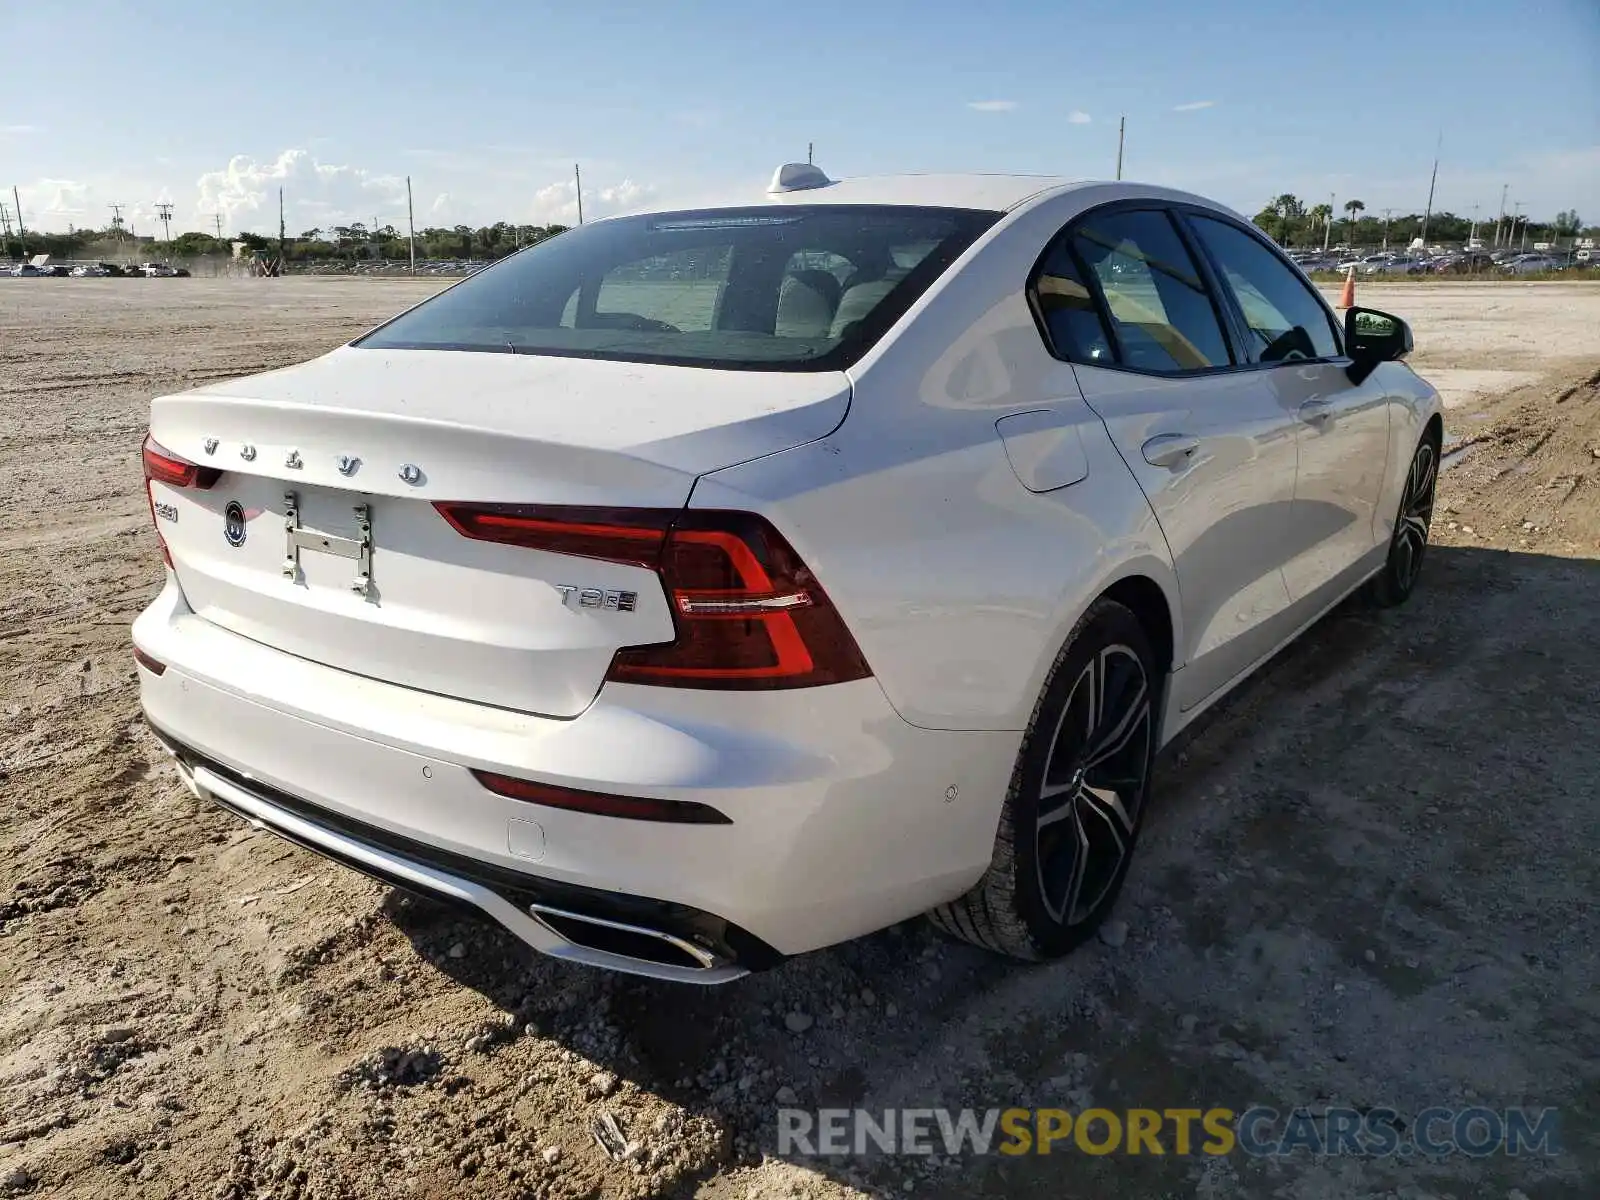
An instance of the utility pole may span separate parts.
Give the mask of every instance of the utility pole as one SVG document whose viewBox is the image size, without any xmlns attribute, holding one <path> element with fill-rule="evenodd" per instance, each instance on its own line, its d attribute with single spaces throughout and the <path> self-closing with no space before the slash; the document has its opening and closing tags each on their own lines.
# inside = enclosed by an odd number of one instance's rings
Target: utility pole
<svg viewBox="0 0 1600 1200">
<path fill-rule="evenodd" d="M 1324 242 L 1322 248 L 1325 255 L 1328 251 L 1332 225 L 1335 211 L 1336 193 L 1330 193 L 1330 199 L 1328 215 L 1326 220 Z"/>
<path fill-rule="evenodd" d="M 1387 228 L 1393 208 L 1383 208 L 1382 246 L 1381 249 L 1387 251 Z"/>
<path fill-rule="evenodd" d="M 1119 121 L 1119 132 L 1116 171 L 1116 178 L 1119 182 L 1122 178 L 1126 119 L 1124 114 Z"/>
<path fill-rule="evenodd" d="M 173 204 L 159 202 L 154 205 L 158 211 L 158 218 L 162 221 L 165 232 L 165 239 L 168 244 L 168 258 L 171 254 L 171 246 L 170 223 Z"/>
<path fill-rule="evenodd" d="M 218 241 L 221 241 L 223 236 L 222 231 L 222 214 L 218 212 L 214 215 L 215 219 L 216 235 Z"/>
<path fill-rule="evenodd" d="M 1478 221 L 1477 215 L 1480 207 L 1479 203 L 1475 202 L 1473 206 L 1473 218 L 1469 235 L 1469 244 L 1477 240 L 1476 234 Z"/>
<path fill-rule="evenodd" d="M 574 163 L 575 182 L 577 201 L 577 219 L 580 226 L 583 224 L 583 211 L 581 181 L 581 174 L 579 169 L 579 165 Z"/>
<path fill-rule="evenodd" d="M 411 179 L 407 175 L 406 180 L 407 194 L 410 265 L 411 274 L 415 275 L 415 239 L 414 216 Z"/>
<path fill-rule="evenodd" d="M 23 216 L 18 189 L 14 186 L 13 191 L 19 243 L 23 257 L 26 258 L 25 229 Z"/>
<path fill-rule="evenodd" d="M 808 142 L 808 156 L 807 160 L 809 166 L 814 164 L 814 142 Z"/>
<path fill-rule="evenodd" d="M 281 275 L 286 274 L 286 227 L 284 211 L 284 195 L 283 190 L 280 186 L 279 191 L 280 221 L 280 233 L 278 241 L 278 256 L 279 268 L 277 272 Z"/>
<path fill-rule="evenodd" d="M 1439 159 L 1439 152 L 1442 147 L 1442 129 L 1436 147 L 1436 156 L 1434 161 L 1427 204 L 1422 224 L 1420 239 L 1426 249 L 1428 225 L 1431 215 L 1431 207 L 1434 199 Z"/>
<path fill-rule="evenodd" d="M 0 202 L 0 234 L 8 243 L 12 233 L 9 207 Z"/>
<path fill-rule="evenodd" d="M 1500 244 L 1502 227 L 1506 214 L 1506 202 L 1509 190 L 1509 182 L 1503 186 L 1502 197 L 1499 207 L 1493 244 L 1497 248 Z"/>
</svg>

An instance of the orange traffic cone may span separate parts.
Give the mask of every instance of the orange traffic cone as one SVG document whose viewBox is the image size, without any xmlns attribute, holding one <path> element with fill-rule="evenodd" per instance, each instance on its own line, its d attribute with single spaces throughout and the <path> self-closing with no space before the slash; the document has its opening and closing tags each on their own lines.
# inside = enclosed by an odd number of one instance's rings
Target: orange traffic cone
<svg viewBox="0 0 1600 1200">
<path fill-rule="evenodd" d="M 1349 309 L 1354 306 L 1355 296 L 1355 267 L 1348 268 L 1346 279 L 1344 283 L 1338 307 L 1342 309 Z"/>
</svg>

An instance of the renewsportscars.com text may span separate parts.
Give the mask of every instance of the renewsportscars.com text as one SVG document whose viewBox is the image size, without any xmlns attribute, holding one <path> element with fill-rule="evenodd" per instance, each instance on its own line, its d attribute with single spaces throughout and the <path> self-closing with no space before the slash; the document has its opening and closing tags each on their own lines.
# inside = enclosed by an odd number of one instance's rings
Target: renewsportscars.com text
<svg viewBox="0 0 1600 1200">
<path fill-rule="evenodd" d="M 1087 1109 L 1077 1112 L 1056 1108 L 864 1110 L 860 1109 L 778 1110 L 779 1155 L 828 1156 L 880 1153 L 916 1155 L 1044 1155 L 1054 1153 L 1221 1156 L 1238 1153 L 1259 1157 L 1301 1154 L 1373 1157 L 1531 1155 L 1559 1154 L 1559 1113 L 1554 1109 L 1427 1108 L 1409 1119 L 1391 1108 L 1275 1109 L 1256 1105 L 1238 1112 L 1226 1107 Z"/>
</svg>

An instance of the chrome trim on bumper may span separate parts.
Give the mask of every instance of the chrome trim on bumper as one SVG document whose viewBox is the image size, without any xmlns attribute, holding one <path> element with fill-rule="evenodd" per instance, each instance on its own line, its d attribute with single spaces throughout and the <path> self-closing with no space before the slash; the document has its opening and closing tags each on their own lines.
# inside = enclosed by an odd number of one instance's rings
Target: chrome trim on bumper
<svg viewBox="0 0 1600 1200">
<path fill-rule="evenodd" d="M 748 974 L 747 968 L 726 963 L 694 944 L 660 931 L 619 923 L 534 904 L 527 913 L 484 886 L 438 868 L 360 841 L 301 817 L 217 775 L 202 764 L 183 772 L 196 792 L 236 812 L 252 824 L 314 850 L 321 849 L 336 860 L 365 866 L 381 877 L 408 882 L 419 891 L 474 906 L 538 952 L 560 959 L 666 981 L 709 985 L 728 982 Z M 700 963 L 700 967 L 675 966 L 583 946 L 560 933 L 533 914 L 541 909 L 553 916 L 659 940 Z"/>
</svg>

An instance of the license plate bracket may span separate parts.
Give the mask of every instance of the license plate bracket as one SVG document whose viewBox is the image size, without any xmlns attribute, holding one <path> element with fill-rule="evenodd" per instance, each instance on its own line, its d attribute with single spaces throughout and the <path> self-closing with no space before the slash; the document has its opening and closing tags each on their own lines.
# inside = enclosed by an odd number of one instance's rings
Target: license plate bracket
<svg viewBox="0 0 1600 1200">
<path fill-rule="evenodd" d="M 352 506 L 357 526 L 357 537 L 349 538 L 305 528 L 300 525 L 300 506 L 297 492 L 287 491 L 284 495 L 286 554 L 282 568 L 283 575 L 290 580 L 298 580 L 300 576 L 300 553 L 305 550 L 355 560 L 356 575 L 349 588 L 364 598 L 370 598 L 373 542 L 370 509 L 365 503 Z"/>
</svg>

